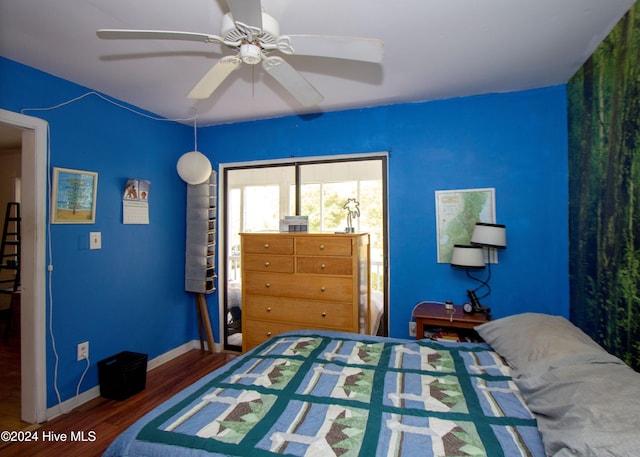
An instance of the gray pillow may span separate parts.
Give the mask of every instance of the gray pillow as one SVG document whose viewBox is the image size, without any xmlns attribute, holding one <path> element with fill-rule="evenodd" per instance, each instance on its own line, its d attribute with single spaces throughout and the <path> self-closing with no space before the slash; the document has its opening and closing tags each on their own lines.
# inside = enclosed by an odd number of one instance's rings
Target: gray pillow
<svg viewBox="0 0 640 457">
<path fill-rule="evenodd" d="M 553 368 L 540 375 L 525 375 L 515 380 L 523 395 L 530 409 L 536 416 L 547 455 L 556 457 L 581 456 L 636 457 L 640 456 L 640 375 L 624 364 L 582 363 L 584 364 L 568 364 Z"/>
<path fill-rule="evenodd" d="M 581 330 L 563 317 L 536 313 L 525 313 L 494 320 L 474 328 L 479 334 L 498 354 L 504 357 L 509 365 L 514 370 L 513 377 L 518 377 L 526 373 L 537 373 L 544 372 L 551 367 L 568 363 L 621 363 L 618 359 L 608 353 Z"/>
<path fill-rule="evenodd" d="M 530 409 L 536 416 L 547 455 L 555 457 L 583 456 L 588 457 L 640 457 L 640 375 L 628 367 L 618 358 L 608 353 L 578 328 L 562 317 L 531 313 L 525 313 L 489 322 L 475 328 L 481 337 L 505 358 L 514 371 L 514 379 Z"/>
</svg>

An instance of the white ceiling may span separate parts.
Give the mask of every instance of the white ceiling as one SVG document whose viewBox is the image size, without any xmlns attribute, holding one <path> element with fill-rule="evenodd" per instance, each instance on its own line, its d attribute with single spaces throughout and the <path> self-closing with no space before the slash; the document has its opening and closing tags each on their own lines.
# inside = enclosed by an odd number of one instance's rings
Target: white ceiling
<svg viewBox="0 0 640 457">
<path fill-rule="evenodd" d="M 180 41 L 144 40 L 99 40 L 94 32 L 100 28 L 156 29 L 219 34 L 220 17 L 229 10 L 225 0 L 0 0 L 0 55 L 63 78 L 174 120 L 193 117 L 197 109 L 199 126 L 289 115 L 483 94 L 524 90 L 566 83 L 634 2 L 630 0 L 262 0 L 263 9 L 279 21 L 281 34 L 344 35 L 383 39 L 386 52 L 382 64 L 313 57 L 283 55 L 325 98 L 319 106 L 304 109 L 258 66 L 243 65 L 226 80 L 209 100 L 193 101 L 185 96 L 209 68 L 223 56 L 235 53 L 217 44 Z"/>
</svg>

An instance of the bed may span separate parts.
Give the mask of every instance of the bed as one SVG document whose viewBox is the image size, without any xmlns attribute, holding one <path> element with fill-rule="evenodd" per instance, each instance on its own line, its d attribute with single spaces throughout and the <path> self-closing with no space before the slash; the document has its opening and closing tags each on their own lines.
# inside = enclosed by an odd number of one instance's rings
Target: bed
<svg viewBox="0 0 640 457">
<path fill-rule="evenodd" d="M 570 361 L 547 343 L 558 343 L 540 332 L 534 335 L 546 349 L 518 342 L 523 334 L 522 326 L 540 328 L 552 316 L 522 315 L 522 323 L 502 319 L 490 322 L 477 330 L 493 345 L 483 344 L 405 340 L 323 331 L 299 331 L 278 335 L 206 376 L 155 409 L 130 427 L 109 446 L 104 456 L 173 456 L 177 457 L 290 455 L 297 456 L 466 456 L 625 455 L 626 448 L 637 451 L 638 438 L 631 438 L 625 443 L 606 443 L 619 454 L 572 453 L 566 439 L 582 441 L 589 436 L 573 433 L 585 410 L 573 411 L 566 390 L 571 382 L 561 377 L 558 390 L 549 387 L 555 382 L 548 374 L 559 366 L 570 366 L 568 376 L 575 376 L 578 368 L 588 364 L 619 368 L 638 387 L 638 375 L 587 338 L 570 348 L 577 350 L 579 361 Z M 631 400 L 631 412 L 622 421 L 630 420 L 636 432 L 639 422 L 638 396 Z M 563 328 L 559 336 L 574 337 Z M 568 431 L 555 432 L 557 427 L 569 427 Z"/>
</svg>

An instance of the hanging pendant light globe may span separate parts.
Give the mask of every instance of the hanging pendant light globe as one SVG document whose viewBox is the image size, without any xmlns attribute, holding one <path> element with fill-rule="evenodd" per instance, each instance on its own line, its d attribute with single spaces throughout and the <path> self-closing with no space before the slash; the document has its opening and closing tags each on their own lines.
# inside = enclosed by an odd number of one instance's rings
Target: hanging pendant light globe
<svg viewBox="0 0 640 457">
<path fill-rule="evenodd" d="M 192 151 L 184 154 L 180 157 L 177 163 L 177 171 L 181 179 L 189 184 L 194 185 L 202 184 L 208 180 L 212 171 L 212 166 L 209 160 L 205 155 L 198 151 Z"/>
</svg>

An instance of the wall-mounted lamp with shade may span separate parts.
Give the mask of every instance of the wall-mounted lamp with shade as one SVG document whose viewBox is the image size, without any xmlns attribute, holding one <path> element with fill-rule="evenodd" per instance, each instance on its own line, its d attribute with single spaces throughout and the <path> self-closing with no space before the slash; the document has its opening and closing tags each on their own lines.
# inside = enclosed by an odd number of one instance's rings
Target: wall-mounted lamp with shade
<svg viewBox="0 0 640 457">
<path fill-rule="evenodd" d="M 506 226 L 501 224 L 496 224 L 477 222 L 475 225 L 470 244 L 489 248 L 506 248 Z"/>
<path fill-rule="evenodd" d="M 454 267 L 468 269 L 484 269 L 485 267 L 483 248 L 480 246 L 455 244 L 453 250 L 450 264 Z"/>
<path fill-rule="evenodd" d="M 485 223 L 478 222 L 475 226 L 469 245 L 455 245 L 453 250 L 451 262 L 452 267 L 465 269 L 467 276 L 481 283 L 476 289 L 466 291 L 470 301 L 464 304 L 463 308 L 465 312 L 478 312 L 491 313 L 488 307 L 481 305 L 479 299 L 488 296 L 491 292 L 489 281 L 491 277 L 491 263 L 493 262 L 492 253 L 498 248 L 506 248 L 506 225 Z M 485 248 L 488 252 L 488 274 L 485 281 L 471 274 L 469 270 L 482 269 L 486 267 L 484 254 Z M 484 287 L 488 290 L 482 296 L 478 297 L 476 292 Z"/>
</svg>

